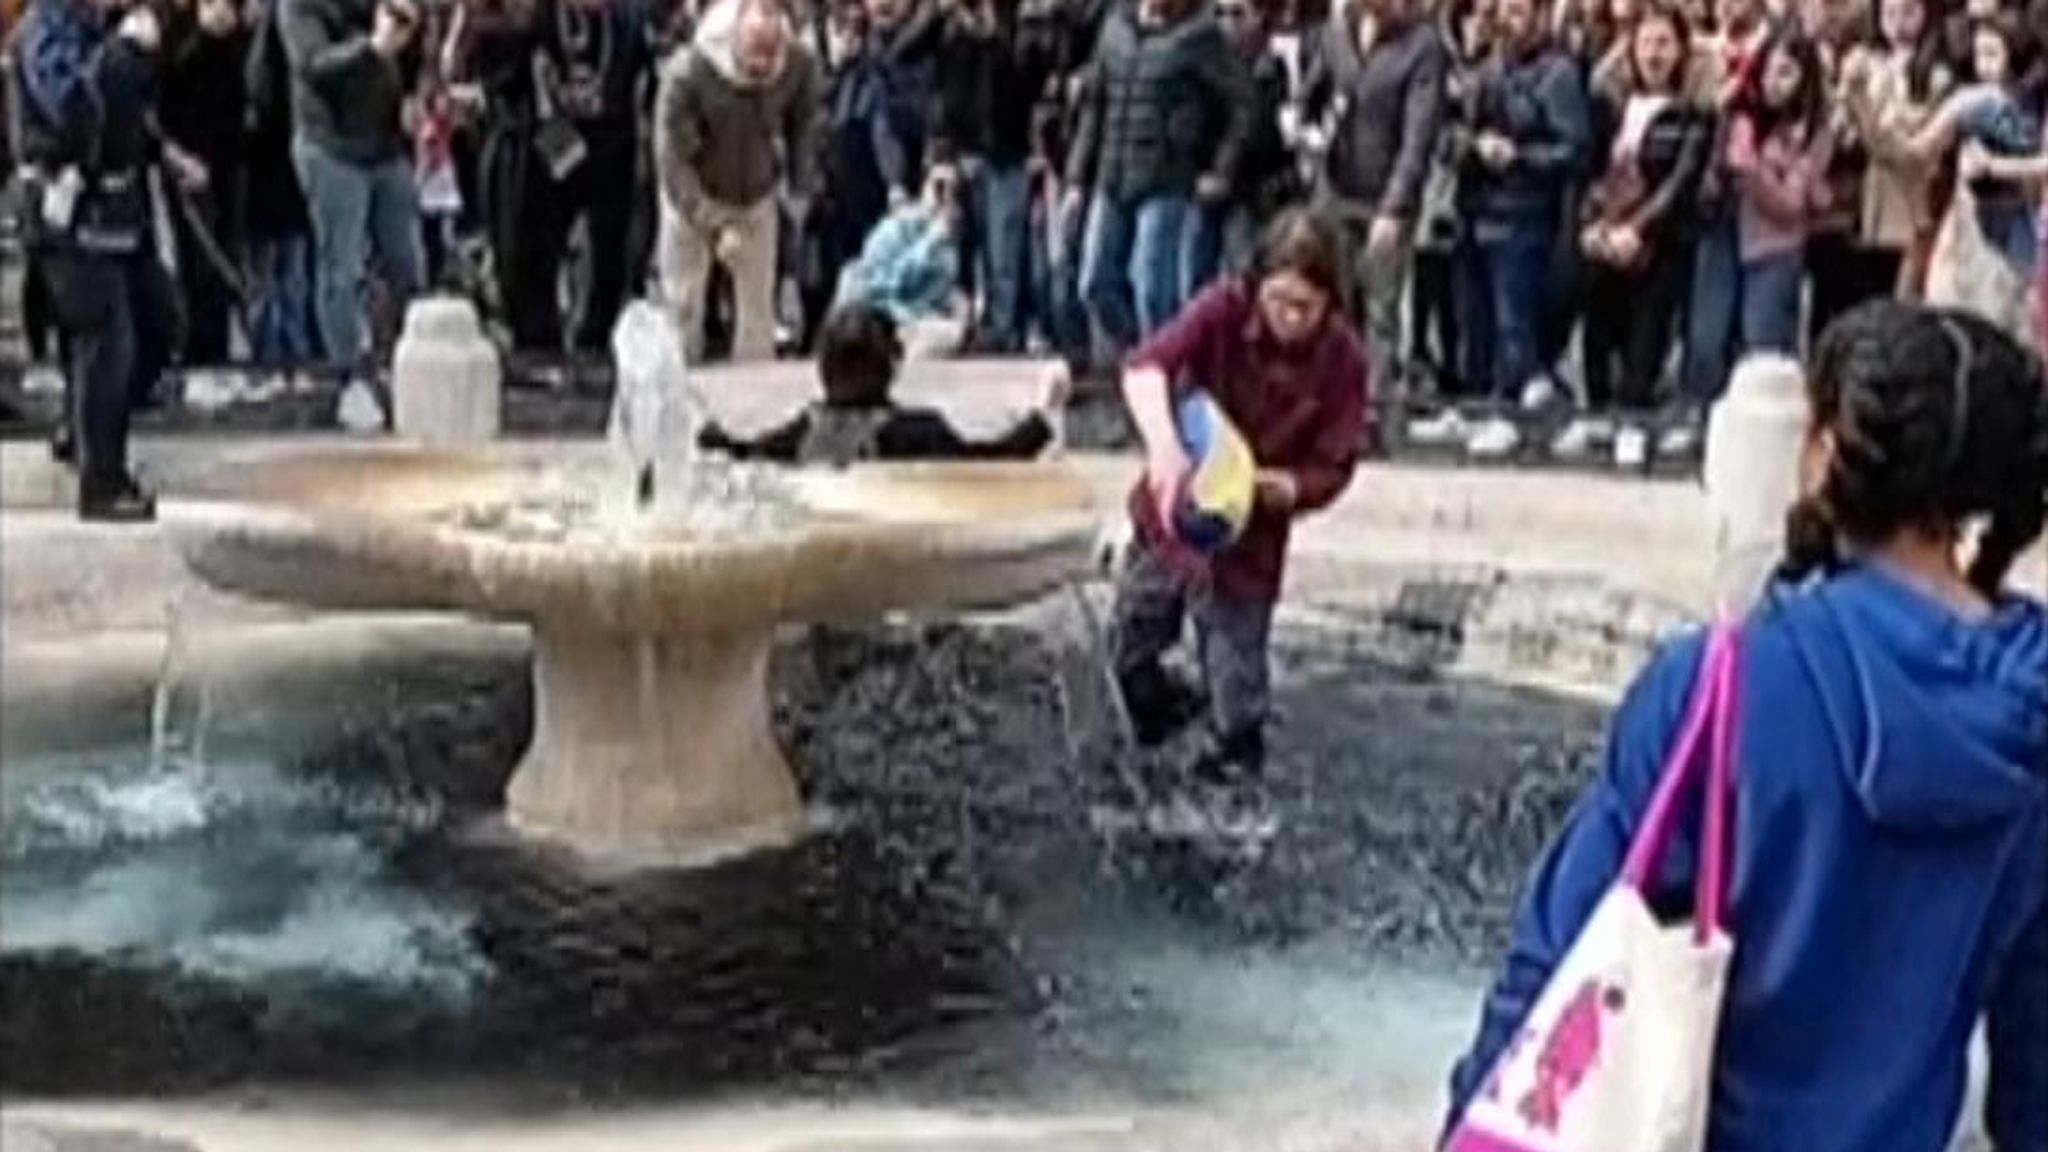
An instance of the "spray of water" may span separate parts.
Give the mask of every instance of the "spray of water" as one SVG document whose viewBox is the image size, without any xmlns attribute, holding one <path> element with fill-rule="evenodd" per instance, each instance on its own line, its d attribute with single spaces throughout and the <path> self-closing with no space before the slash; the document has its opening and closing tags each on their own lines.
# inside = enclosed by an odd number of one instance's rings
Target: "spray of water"
<svg viewBox="0 0 2048 1152">
<path fill-rule="evenodd" d="M 207 731 L 211 723 L 212 683 L 193 659 L 185 591 L 180 591 L 166 603 L 166 638 L 151 704 L 149 769 L 152 776 L 161 775 L 171 767 L 174 756 L 190 764 L 205 764 Z M 190 723 L 179 724 L 179 692 L 189 677 L 192 701 Z"/>
<path fill-rule="evenodd" d="M 642 511 L 659 507 L 681 493 L 682 479 L 694 462 L 696 438 L 706 410 L 703 396 L 690 378 L 674 323 L 655 305 L 642 299 L 628 306 L 615 326 L 612 341 L 618 380 L 606 435 L 609 445 L 632 479 L 633 505 Z"/>
</svg>

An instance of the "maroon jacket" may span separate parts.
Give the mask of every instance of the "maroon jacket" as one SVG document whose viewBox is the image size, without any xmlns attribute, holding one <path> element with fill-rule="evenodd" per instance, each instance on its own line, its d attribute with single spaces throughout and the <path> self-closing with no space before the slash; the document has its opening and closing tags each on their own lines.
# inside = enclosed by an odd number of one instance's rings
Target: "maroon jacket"
<svg viewBox="0 0 2048 1152">
<path fill-rule="evenodd" d="M 1293 349 L 1281 346 L 1264 328 L 1248 289 L 1238 280 L 1225 280 L 1207 289 L 1132 357 L 1130 366 L 1157 368 L 1167 376 L 1176 398 L 1192 390 L 1209 393 L 1241 431 L 1260 467 L 1290 469 L 1299 487 L 1295 516 L 1319 510 L 1337 499 L 1352 479 L 1369 423 L 1369 374 L 1362 341 L 1334 310 L 1318 336 Z M 1242 538 L 1210 561 L 1209 573 L 1219 594 L 1242 600 L 1276 600 L 1282 588 L 1291 517 L 1256 509 Z M 1141 540 L 1152 547 L 1171 547 L 1142 479 L 1130 498 L 1130 511 Z"/>
</svg>

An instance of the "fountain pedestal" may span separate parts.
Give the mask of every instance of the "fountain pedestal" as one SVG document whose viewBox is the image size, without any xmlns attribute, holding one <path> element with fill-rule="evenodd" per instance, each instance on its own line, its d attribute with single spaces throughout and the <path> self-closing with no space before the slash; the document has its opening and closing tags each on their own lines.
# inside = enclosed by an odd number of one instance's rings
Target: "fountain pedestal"
<svg viewBox="0 0 2048 1152">
<path fill-rule="evenodd" d="M 641 637 L 551 627 L 544 622 L 535 628 L 534 663 L 536 713 L 533 740 L 508 789 L 508 818 L 521 830 L 595 850 L 632 854 L 720 854 L 788 842 L 801 828 L 801 804 L 793 776 L 771 733 L 766 675 L 773 634 L 763 630 Z"/>
</svg>

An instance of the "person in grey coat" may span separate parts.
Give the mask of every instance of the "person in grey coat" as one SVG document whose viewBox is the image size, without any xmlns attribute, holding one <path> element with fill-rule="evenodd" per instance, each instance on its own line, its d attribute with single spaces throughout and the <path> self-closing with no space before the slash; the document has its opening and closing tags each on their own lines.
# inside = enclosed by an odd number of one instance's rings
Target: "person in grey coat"
<svg viewBox="0 0 2048 1152">
<path fill-rule="evenodd" d="M 661 194 L 660 280 L 692 360 L 700 356 L 704 295 L 713 258 L 723 261 L 733 278 L 736 316 L 733 346 L 734 361 L 768 359 L 775 353 L 775 284 L 779 222 L 775 193 L 781 154 L 792 217 L 801 224 L 811 189 L 820 96 L 816 64 L 794 35 L 793 22 L 780 0 L 720 0 L 705 15 L 690 47 L 675 54 L 663 70 L 657 100 L 655 143 Z"/>
<path fill-rule="evenodd" d="M 1307 99 L 1309 113 L 1327 144 L 1317 197 L 1353 234 L 1350 307 L 1366 333 L 1372 380 L 1382 396 L 1400 398 L 1396 368 L 1401 345 L 1401 306 L 1423 192 L 1446 116 L 1448 52 L 1421 0 L 1350 0 L 1326 25 L 1311 65 Z"/>
</svg>

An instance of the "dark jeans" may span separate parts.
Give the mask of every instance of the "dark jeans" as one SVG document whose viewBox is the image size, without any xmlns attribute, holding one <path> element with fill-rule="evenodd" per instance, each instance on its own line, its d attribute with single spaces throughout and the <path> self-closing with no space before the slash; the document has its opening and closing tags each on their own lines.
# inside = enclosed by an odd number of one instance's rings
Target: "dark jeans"
<svg viewBox="0 0 2048 1152">
<path fill-rule="evenodd" d="M 308 366 L 319 358 L 320 348 L 313 305 L 313 270 L 311 236 L 301 234 L 260 239 L 251 244 L 251 298 L 246 322 L 252 357 L 259 364 L 270 366 Z"/>
<path fill-rule="evenodd" d="M 1461 274 L 1465 345 L 1461 373 L 1470 388 L 1486 387 L 1493 401 L 1509 404 L 1542 368 L 1541 348 L 1554 267 L 1552 239 L 1548 231 L 1533 227 L 1511 226 L 1470 239 L 1464 247 Z"/>
<path fill-rule="evenodd" d="M 147 397 L 161 375 L 177 335 L 177 311 L 170 278 L 146 241 L 143 252 L 125 256 L 88 255 L 72 252 L 44 254 L 43 265 L 55 311 L 67 345 L 66 384 L 81 483 L 86 489 L 116 488 L 128 475 L 127 442 L 131 411 Z"/>
<path fill-rule="evenodd" d="M 1725 389 L 1733 361 L 1741 304 L 1742 280 L 1736 218 L 1733 209 L 1725 209 L 1708 218 L 1695 243 L 1692 284 L 1688 302 L 1682 378 L 1689 401 L 1701 409 L 1717 400 Z"/>
<path fill-rule="evenodd" d="M 989 351 L 1021 352 L 1026 333 L 1030 264 L 1030 179 L 1023 164 L 997 165 L 984 162 L 974 167 L 975 194 L 972 201 L 979 237 L 979 274 L 983 305 L 980 337 Z"/>
<path fill-rule="evenodd" d="M 1164 562 L 1141 542 L 1132 541 L 1116 591 L 1109 649 L 1120 683 L 1157 671 L 1164 656 L 1181 642 L 1186 621 L 1192 615 L 1199 657 L 1208 689 L 1214 732 L 1225 739 L 1263 732 L 1270 706 L 1269 640 L 1274 604 L 1269 601 L 1245 602 L 1221 596 Z"/>
<path fill-rule="evenodd" d="M 1442 400 L 1463 400 L 1468 390 L 1461 377 L 1458 313 L 1455 298 L 1456 267 L 1453 249 L 1434 247 L 1415 250 L 1411 274 L 1412 288 L 1410 326 L 1408 334 L 1409 359 L 1432 368 Z"/>
<path fill-rule="evenodd" d="M 1120 201 L 1098 194 L 1091 199 L 1083 243 L 1082 292 L 1090 313 L 1106 339 L 1120 353 L 1131 348 L 1171 320 L 1181 307 L 1183 231 L 1190 204 L 1185 196 L 1162 194 L 1139 201 Z"/>
<path fill-rule="evenodd" d="M 1800 326 L 1800 291 L 1805 271 L 1804 252 L 1795 250 L 1746 262 L 1741 265 L 1741 346 L 1744 354 L 1755 352 L 1777 352 L 1789 355 L 1797 354 Z"/>
<path fill-rule="evenodd" d="M 1612 407 L 1640 413 L 1652 408 L 1691 271 L 1691 246 L 1676 241 L 1652 248 L 1641 265 L 1629 271 L 1588 259 L 1584 264 L 1585 306 L 1583 334 L 1584 377 L 1589 408 L 1598 411 Z"/>
<path fill-rule="evenodd" d="M 1813 347 L 1833 320 L 1858 305 L 1874 299 L 1890 299 L 1895 293 L 1905 253 L 1899 250 L 1866 246 L 1841 233 L 1825 233 L 1810 238 L 1807 249 L 1812 291 L 1807 331 L 1808 347 Z"/>
<path fill-rule="evenodd" d="M 590 287 L 574 337 L 576 351 L 603 352 L 625 297 L 630 256 L 629 238 L 635 210 L 635 135 L 627 130 L 589 130 L 583 135 L 588 155 L 564 180 L 557 183 L 536 156 L 526 166 L 528 185 L 520 204 L 520 225 L 514 242 L 520 253 L 508 308 L 516 347 L 526 352 L 557 353 L 563 349 L 562 312 L 558 295 L 559 274 L 570 232 L 579 217 L 585 219 L 589 237 Z"/>
</svg>

